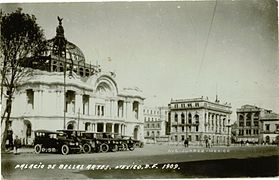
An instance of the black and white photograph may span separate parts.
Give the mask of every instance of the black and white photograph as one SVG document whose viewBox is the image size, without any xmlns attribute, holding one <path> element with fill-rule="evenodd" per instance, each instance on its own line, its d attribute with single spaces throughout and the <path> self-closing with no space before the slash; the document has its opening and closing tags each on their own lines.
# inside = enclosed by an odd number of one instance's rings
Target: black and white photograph
<svg viewBox="0 0 279 180">
<path fill-rule="evenodd" d="M 231 178 L 275 178 L 279 176 L 279 72 L 278 49 L 278 0 L 202 0 L 166 1 L 89 1 L 69 2 L 10 1 L 4 0 L 0 5 L 0 51 L 1 93 L 0 107 L 1 111 L 1 179 L 150 179 Z"/>
</svg>

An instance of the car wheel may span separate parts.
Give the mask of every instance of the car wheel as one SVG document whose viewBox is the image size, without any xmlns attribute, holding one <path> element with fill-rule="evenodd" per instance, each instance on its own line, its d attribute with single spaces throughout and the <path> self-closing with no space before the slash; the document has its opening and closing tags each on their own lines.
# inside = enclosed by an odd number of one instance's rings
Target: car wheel
<svg viewBox="0 0 279 180">
<path fill-rule="evenodd" d="M 61 152 L 64 156 L 65 155 L 69 154 L 69 150 L 70 152 L 68 145 L 64 144 L 61 148 Z"/>
<path fill-rule="evenodd" d="M 132 151 L 135 149 L 135 145 L 133 144 L 129 146 L 129 150 Z"/>
<path fill-rule="evenodd" d="M 128 150 L 128 146 L 127 143 L 124 143 L 123 145 L 123 149 L 124 151 Z"/>
<path fill-rule="evenodd" d="M 35 153 L 38 154 L 42 152 L 42 145 L 40 144 L 36 144 L 34 148 Z"/>
<path fill-rule="evenodd" d="M 118 145 L 113 145 L 111 150 L 112 152 L 116 152 L 118 149 Z"/>
<path fill-rule="evenodd" d="M 86 144 L 83 145 L 83 152 L 86 153 L 90 153 L 91 151 L 91 146 L 90 145 L 86 143 Z"/>
<path fill-rule="evenodd" d="M 110 147 L 106 144 L 105 143 L 101 144 L 100 148 L 100 152 L 104 152 L 102 153 L 108 152 L 109 148 Z"/>
</svg>

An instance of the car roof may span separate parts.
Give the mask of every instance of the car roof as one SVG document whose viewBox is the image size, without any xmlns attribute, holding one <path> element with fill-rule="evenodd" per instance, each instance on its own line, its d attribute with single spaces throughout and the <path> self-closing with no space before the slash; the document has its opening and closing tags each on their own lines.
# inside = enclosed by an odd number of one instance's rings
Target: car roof
<svg viewBox="0 0 279 180">
<path fill-rule="evenodd" d="M 70 132 L 85 132 L 85 130 L 65 130 L 61 129 L 63 130 L 57 130 L 57 131 Z"/>
<path fill-rule="evenodd" d="M 59 132 L 46 130 L 35 130 L 34 132 L 42 133 L 55 134 L 59 134 Z"/>
</svg>

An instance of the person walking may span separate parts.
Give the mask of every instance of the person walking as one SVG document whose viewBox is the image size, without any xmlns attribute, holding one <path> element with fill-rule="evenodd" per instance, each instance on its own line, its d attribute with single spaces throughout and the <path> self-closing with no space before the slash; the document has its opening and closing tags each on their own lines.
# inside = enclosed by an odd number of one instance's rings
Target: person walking
<svg viewBox="0 0 279 180">
<path fill-rule="evenodd" d="M 205 141 L 206 147 L 207 149 L 208 147 L 208 139 L 207 137 Z"/>
<path fill-rule="evenodd" d="M 211 148 L 211 138 L 209 136 L 208 143 L 208 148 Z"/>
<path fill-rule="evenodd" d="M 19 154 L 19 149 L 21 145 L 21 142 L 19 138 L 18 137 L 17 135 L 14 140 L 14 153 L 15 155 Z"/>
<path fill-rule="evenodd" d="M 184 141 L 184 144 L 185 148 L 188 147 L 189 143 L 188 139 L 187 137 Z"/>
</svg>

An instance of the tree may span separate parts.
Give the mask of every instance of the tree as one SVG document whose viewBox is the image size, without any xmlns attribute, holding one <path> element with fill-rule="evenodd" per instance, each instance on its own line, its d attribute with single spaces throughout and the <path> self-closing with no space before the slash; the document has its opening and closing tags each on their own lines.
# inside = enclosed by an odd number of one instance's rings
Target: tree
<svg viewBox="0 0 279 180">
<path fill-rule="evenodd" d="M 23 78 L 28 76 L 32 73 L 32 69 L 26 67 L 25 65 L 27 60 L 30 61 L 30 58 L 38 56 L 45 52 L 46 47 L 45 38 L 43 32 L 39 26 L 36 22 L 35 16 L 23 13 L 21 8 L 9 14 L 1 14 L 0 20 L 1 26 L 1 45 L 0 47 L 1 53 L 1 102 L 3 103 L 5 99 L 6 105 L 2 110 L 1 119 L 2 133 L 1 140 L 1 149 L 5 151 L 5 147 L 9 125 L 12 107 L 12 102 L 15 91 L 19 84 Z"/>
</svg>

